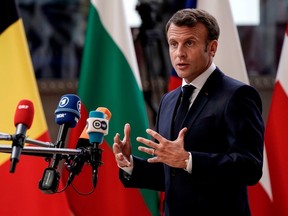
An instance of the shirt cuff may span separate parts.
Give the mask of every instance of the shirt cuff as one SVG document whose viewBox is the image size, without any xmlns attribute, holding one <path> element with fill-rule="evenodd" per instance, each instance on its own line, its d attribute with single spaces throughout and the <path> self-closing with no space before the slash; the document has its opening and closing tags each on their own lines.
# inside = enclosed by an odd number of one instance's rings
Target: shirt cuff
<svg viewBox="0 0 288 216">
<path fill-rule="evenodd" d="M 130 160 L 131 166 L 129 167 L 120 167 L 118 164 L 118 167 L 122 169 L 124 171 L 130 175 L 132 174 L 133 168 L 133 158 L 131 154 L 130 156 Z"/>
<path fill-rule="evenodd" d="M 184 168 L 184 170 L 191 174 L 192 172 L 192 156 L 191 152 L 187 152 L 189 153 L 189 157 L 186 161 L 185 159 L 186 164 L 186 168 Z"/>
</svg>

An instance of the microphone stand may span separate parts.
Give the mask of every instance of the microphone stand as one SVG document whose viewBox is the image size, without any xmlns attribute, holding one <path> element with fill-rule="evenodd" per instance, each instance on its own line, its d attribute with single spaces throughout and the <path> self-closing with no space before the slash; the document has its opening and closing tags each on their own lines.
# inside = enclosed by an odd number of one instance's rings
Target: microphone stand
<svg viewBox="0 0 288 216">
<path fill-rule="evenodd" d="M 104 163 L 101 161 L 103 149 L 99 148 L 99 143 L 93 143 L 93 147 L 90 147 L 88 151 L 90 151 L 90 161 L 92 168 L 92 180 L 93 186 L 95 189 L 98 179 L 98 167 L 102 165 Z"/>
<path fill-rule="evenodd" d="M 55 147 L 55 145 L 53 143 L 40 141 L 39 140 L 35 140 L 27 138 L 25 139 L 25 143 L 27 143 L 32 144 L 45 147 Z M 6 134 L 4 133 L 0 133 L 0 140 L 14 141 L 13 140 L 15 139 L 15 135 Z"/>
<path fill-rule="evenodd" d="M 83 150 L 79 149 L 59 148 L 54 148 L 40 147 L 28 146 L 24 146 L 22 152 L 23 154 L 28 155 L 37 156 L 37 154 L 46 154 L 51 155 L 51 154 L 66 155 L 76 155 L 80 154 Z M 13 146 L 9 145 L 0 144 L 0 152 L 5 153 L 11 153 L 12 151 L 12 147 Z M 43 155 L 39 155 L 41 156 Z"/>
<path fill-rule="evenodd" d="M 58 162 L 53 165 L 57 167 L 59 160 L 66 159 L 68 166 L 70 169 L 70 176 L 72 172 L 74 176 L 69 180 L 67 186 L 70 185 L 74 177 L 80 173 L 82 167 L 85 162 L 90 163 L 92 170 L 92 180 L 93 188 L 95 188 L 97 183 L 98 177 L 98 167 L 104 163 L 101 161 L 103 149 L 99 148 L 100 143 L 94 142 L 91 146 L 83 148 L 83 147 L 75 149 L 56 147 L 57 146 L 61 146 L 61 142 L 56 145 L 52 143 L 48 142 L 44 142 L 27 138 L 23 141 L 30 144 L 39 145 L 37 146 L 24 146 L 22 150 L 21 154 L 31 156 L 35 156 L 49 158 L 56 158 Z M 56 169 L 52 166 L 45 169 L 42 179 L 39 182 L 39 188 L 42 192 L 50 194 L 56 193 L 59 185 L 60 176 Z M 0 153 L 12 153 L 12 145 L 0 144 Z M 9 141 L 13 141 L 17 137 L 8 134 L 0 133 L 0 140 Z"/>
<path fill-rule="evenodd" d="M 52 158 L 56 156 L 58 161 L 64 159 L 68 162 L 69 166 L 72 160 L 79 155 L 87 155 L 87 159 L 84 162 L 89 160 L 90 152 L 88 149 L 84 148 L 79 149 L 59 148 L 55 148 L 54 144 L 26 138 L 24 142 L 26 143 L 35 144 L 42 147 L 32 146 L 24 146 L 21 153 L 24 155 L 37 156 L 49 158 Z M 48 194 L 56 193 L 59 185 L 60 176 L 56 169 L 52 167 L 45 168 L 45 170 L 42 178 L 39 183 L 39 189 Z M 12 145 L 0 144 L 0 152 L 5 153 L 12 153 Z M 13 135 L 0 133 L 0 140 L 6 140 L 10 141 L 17 138 Z"/>
</svg>

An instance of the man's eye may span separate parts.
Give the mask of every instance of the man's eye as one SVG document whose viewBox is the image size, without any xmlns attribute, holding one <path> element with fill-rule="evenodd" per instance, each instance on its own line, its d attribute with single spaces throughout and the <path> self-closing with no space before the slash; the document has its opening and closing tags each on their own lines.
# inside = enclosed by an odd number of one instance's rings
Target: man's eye
<svg viewBox="0 0 288 216">
<path fill-rule="evenodd" d="M 170 43 L 170 46 L 174 48 L 177 47 L 177 43 Z"/>
<path fill-rule="evenodd" d="M 187 46 L 193 46 L 194 44 L 194 42 L 192 41 L 188 41 L 186 42 Z"/>
</svg>

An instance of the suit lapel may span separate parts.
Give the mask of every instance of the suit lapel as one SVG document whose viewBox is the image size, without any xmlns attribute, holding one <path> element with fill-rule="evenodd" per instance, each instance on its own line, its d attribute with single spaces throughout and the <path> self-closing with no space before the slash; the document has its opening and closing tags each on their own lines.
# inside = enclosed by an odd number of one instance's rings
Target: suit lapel
<svg viewBox="0 0 288 216">
<path fill-rule="evenodd" d="M 181 93 L 181 86 L 172 93 L 175 95 L 170 95 L 170 99 L 165 100 L 168 102 L 163 106 L 167 106 L 167 111 L 168 109 L 167 115 L 165 115 L 167 118 L 167 123 L 169 134 L 168 132 L 169 136 L 170 137 L 166 137 L 171 140 L 172 138 L 172 134 L 174 122 L 174 118 L 177 111 L 178 105 L 179 101 L 180 103 Z"/>
<path fill-rule="evenodd" d="M 218 84 L 219 78 L 220 80 L 223 75 L 223 73 L 217 68 L 210 76 L 207 80 L 197 96 L 197 97 L 192 105 L 192 106 L 188 112 L 188 113 L 183 123 L 183 126 L 188 128 L 188 129 L 192 126 L 196 119 L 199 115 L 209 100 L 210 95 L 213 94 L 213 90 Z"/>
<path fill-rule="evenodd" d="M 183 123 L 183 127 L 185 127 L 190 128 L 193 124 L 195 120 L 201 112 L 202 110 L 205 106 L 208 101 L 208 94 L 206 94 L 201 91 L 200 91 L 197 97 L 192 106 L 188 112 L 188 113 Z"/>
</svg>

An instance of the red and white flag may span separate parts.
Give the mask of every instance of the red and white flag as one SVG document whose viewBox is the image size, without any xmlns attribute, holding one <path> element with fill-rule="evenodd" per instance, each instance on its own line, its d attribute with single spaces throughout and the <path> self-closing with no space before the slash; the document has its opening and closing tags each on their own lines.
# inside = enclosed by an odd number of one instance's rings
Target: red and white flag
<svg viewBox="0 0 288 216">
<path fill-rule="evenodd" d="M 288 143 L 287 139 L 288 133 L 288 63 L 288 27 L 287 25 L 283 45 L 276 78 L 275 85 L 272 97 L 270 109 L 267 122 L 265 137 L 265 144 L 267 152 L 267 160 L 270 176 L 271 187 L 266 187 L 263 192 L 258 193 L 257 200 L 255 194 L 255 199 L 251 204 L 252 208 L 256 210 L 254 216 L 269 216 L 271 215 L 284 216 L 288 215 L 288 172 L 287 168 L 288 164 L 287 153 L 288 155 Z M 267 191 L 267 189 L 271 188 L 271 192 Z"/>
</svg>

